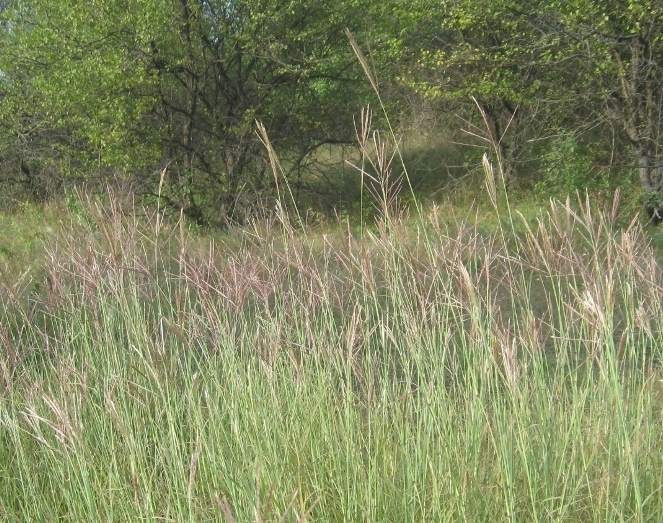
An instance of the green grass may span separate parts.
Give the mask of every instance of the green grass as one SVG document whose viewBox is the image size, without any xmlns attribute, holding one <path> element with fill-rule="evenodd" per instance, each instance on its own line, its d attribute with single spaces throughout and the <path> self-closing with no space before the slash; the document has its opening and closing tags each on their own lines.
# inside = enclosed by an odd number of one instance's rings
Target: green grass
<svg viewBox="0 0 663 523">
<path fill-rule="evenodd" d="M 524 221 L 500 208 L 489 223 L 484 212 L 451 217 L 438 206 L 409 221 L 387 216 L 374 228 L 351 232 L 343 224 L 320 233 L 294 229 L 286 218 L 263 222 L 214 239 L 152 214 L 122 213 L 115 205 L 103 208 L 90 203 L 79 209 L 85 219 L 72 220 L 43 236 L 42 292 L 18 297 L 7 277 L 0 288 L 0 520 L 25 521 L 445 521 L 492 522 L 661 521 L 663 517 L 663 387 L 661 367 L 661 272 L 646 234 L 639 225 L 617 228 L 614 217 L 582 203 L 574 209 L 558 204 L 538 220 Z"/>
</svg>

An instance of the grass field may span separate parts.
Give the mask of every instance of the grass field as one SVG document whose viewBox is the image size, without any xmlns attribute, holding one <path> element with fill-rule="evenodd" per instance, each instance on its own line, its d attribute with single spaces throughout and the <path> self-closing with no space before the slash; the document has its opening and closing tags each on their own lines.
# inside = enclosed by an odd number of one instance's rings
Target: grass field
<svg viewBox="0 0 663 523">
<path fill-rule="evenodd" d="M 495 196 L 495 209 L 456 216 L 441 207 L 426 208 L 407 220 L 385 211 L 375 227 L 354 229 L 342 223 L 319 230 L 302 229 L 282 212 L 271 219 L 215 236 L 190 230 L 182 220 L 164 220 L 157 211 L 123 211 L 113 198 L 104 207 L 92 201 L 42 220 L 4 217 L 5 246 L 0 300 L 0 521 L 222 521 L 417 522 L 421 521 L 514 522 L 663 521 L 663 467 L 662 274 L 648 236 L 637 221 L 618 227 L 618 205 L 601 213 L 590 201 L 555 205 L 526 221 Z M 23 234 L 6 233 L 13 223 Z"/>
</svg>

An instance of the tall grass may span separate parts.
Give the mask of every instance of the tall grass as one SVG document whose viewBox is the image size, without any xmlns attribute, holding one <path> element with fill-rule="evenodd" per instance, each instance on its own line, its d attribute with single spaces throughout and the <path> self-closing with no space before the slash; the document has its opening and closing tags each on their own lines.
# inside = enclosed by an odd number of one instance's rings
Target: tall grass
<svg viewBox="0 0 663 523">
<path fill-rule="evenodd" d="M 638 222 L 620 230 L 614 226 L 617 211 L 601 214 L 588 202 L 552 204 L 547 214 L 521 234 L 509 224 L 488 235 L 477 220 L 443 220 L 435 206 L 410 227 L 393 209 L 394 193 L 385 188 L 377 227 L 355 234 L 342 225 L 324 235 L 300 230 L 281 211 L 276 218 L 234 231 L 231 243 L 191 233 L 183 221 L 167 222 L 158 214 L 87 203 L 73 230 L 53 230 L 47 238 L 44 290 L 40 295 L 18 297 L 7 278 L 0 289 L 0 518 L 4 521 L 469 521 L 663 521 L 663 470 L 661 336 L 661 270 Z"/>
</svg>

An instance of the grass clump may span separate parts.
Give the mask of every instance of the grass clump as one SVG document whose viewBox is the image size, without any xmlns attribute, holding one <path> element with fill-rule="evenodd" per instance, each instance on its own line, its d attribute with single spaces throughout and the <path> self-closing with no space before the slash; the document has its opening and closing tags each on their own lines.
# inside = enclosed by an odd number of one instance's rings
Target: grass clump
<svg viewBox="0 0 663 523">
<path fill-rule="evenodd" d="M 663 513 L 663 472 L 660 269 L 644 231 L 637 223 L 617 229 L 615 213 L 600 214 L 586 201 L 576 207 L 555 203 L 535 224 L 500 215 L 495 231 L 487 233 L 480 220 L 458 219 L 448 226 L 435 206 L 414 222 L 399 218 L 393 192 L 372 189 L 383 201 L 376 228 L 354 232 L 344 227 L 316 236 L 295 229 L 284 215 L 235 231 L 231 244 L 189 232 L 183 221 L 167 222 L 157 213 L 129 213 L 84 202 L 86 218 L 45 236 L 44 289 L 27 305 L 2 283 L 0 397 L 0 517 L 6 521 L 543 521 L 659 521 Z"/>
</svg>

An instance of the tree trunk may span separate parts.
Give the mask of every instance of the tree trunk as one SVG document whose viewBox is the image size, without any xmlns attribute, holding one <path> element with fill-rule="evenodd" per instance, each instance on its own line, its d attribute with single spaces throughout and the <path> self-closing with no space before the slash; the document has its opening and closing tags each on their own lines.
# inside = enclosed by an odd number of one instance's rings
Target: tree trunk
<svg viewBox="0 0 663 523">
<path fill-rule="evenodd" d="M 618 82 L 607 89 L 610 93 L 606 98 L 604 110 L 608 118 L 618 123 L 630 143 L 637 166 L 644 199 L 645 209 L 652 223 L 657 225 L 663 221 L 662 191 L 663 187 L 663 149 L 660 144 L 662 107 L 660 71 L 647 36 L 637 35 L 616 44 L 612 54 L 613 63 L 618 74 Z"/>
<path fill-rule="evenodd" d="M 654 154 L 645 147 L 638 146 L 634 146 L 634 153 L 637 160 L 639 175 L 645 198 L 645 209 L 651 221 L 655 225 L 660 224 L 663 220 L 663 208 L 660 201 L 661 191 L 663 184 L 663 158 L 659 155 Z"/>
<path fill-rule="evenodd" d="M 517 123 L 518 117 L 518 108 L 503 100 L 500 104 L 503 112 L 493 104 L 487 103 L 477 103 L 487 128 L 488 133 L 487 137 L 498 157 L 498 161 L 501 168 L 504 180 L 507 184 L 514 179 L 516 172 L 516 163 L 519 152 Z M 507 131 L 510 131 L 511 141 L 507 140 Z M 503 126 L 502 117 L 506 122 Z"/>
</svg>

